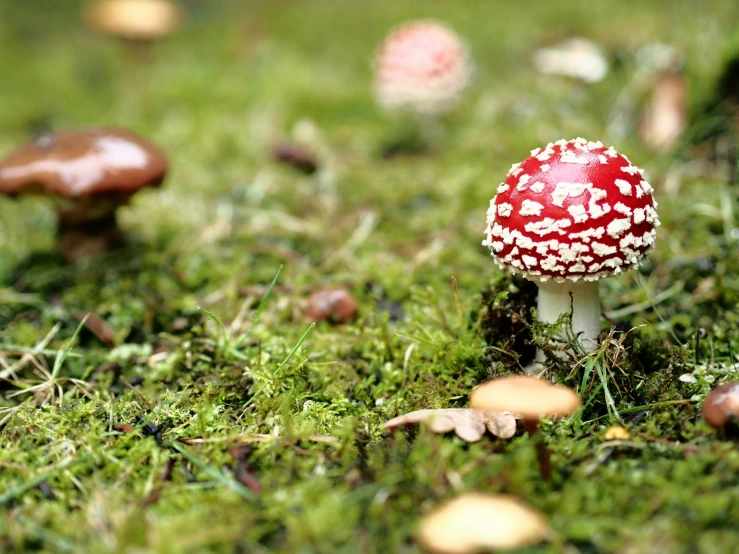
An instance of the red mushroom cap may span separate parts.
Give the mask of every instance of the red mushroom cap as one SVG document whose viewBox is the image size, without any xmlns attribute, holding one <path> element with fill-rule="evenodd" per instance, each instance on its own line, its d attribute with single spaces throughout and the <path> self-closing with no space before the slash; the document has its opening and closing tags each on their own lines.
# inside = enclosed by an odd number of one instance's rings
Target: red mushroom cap
<svg viewBox="0 0 739 554">
<path fill-rule="evenodd" d="M 396 109 L 429 114 L 440 113 L 450 108 L 453 102 L 470 81 L 472 70 L 466 47 L 460 37 L 443 24 L 433 21 L 420 21 L 403 25 L 391 33 L 380 47 L 375 60 L 375 92 L 378 103 L 386 109 Z"/>
<path fill-rule="evenodd" d="M 642 177 L 643 171 L 632 165 L 626 157 L 600 143 L 579 138 L 571 141 L 562 140 L 533 151 L 530 157 L 512 167 L 505 182 L 501 184 L 489 207 L 484 244 L 489 247 L 499 266 L 529 278 L 544 281 L 552 278 L 559 282 L 583 280 L 590 281 L 617 274 L 638 266 L 643 257 L 653 246 L 659 222 L 651 186 Z"/>
</svg>

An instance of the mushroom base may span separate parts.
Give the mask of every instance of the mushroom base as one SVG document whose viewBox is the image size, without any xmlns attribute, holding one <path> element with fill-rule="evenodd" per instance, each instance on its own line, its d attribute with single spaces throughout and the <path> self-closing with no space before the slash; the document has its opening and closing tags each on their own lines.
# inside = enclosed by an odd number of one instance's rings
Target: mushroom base
<svg viewBox="0 0 739 554">
<path fill-rule="evenodd" d="M 115 214 L 111 214 L 104 218 L 85 222 L 71 222 L 60 219 L 58 226 L 58 234 L 59 238 L 58 247 L 61 256 L 68 262 L 73 263 L 81 259 L 97 256 L 121 246 L 123 239 L 122 235 L 117 225 Z"/>
<path fill-rule="evenodd" d="M 580 345 L 587 350 L 594 350 L 597 346 L 600 333 L 600 323 L 601 309 L 598 292 L 598 283 L 593 281 L 584 281 L 559 283 L 552 281 L 538 283 L 539 288 L 537 300 L 537 306 L 540 322 L 555 323 L 562 314 L 572 313 L 572 330 L 578 337 Z M 543 361 L 543 354 L 538 351 L 537 356 L 538 361 Z"/>
</svg>

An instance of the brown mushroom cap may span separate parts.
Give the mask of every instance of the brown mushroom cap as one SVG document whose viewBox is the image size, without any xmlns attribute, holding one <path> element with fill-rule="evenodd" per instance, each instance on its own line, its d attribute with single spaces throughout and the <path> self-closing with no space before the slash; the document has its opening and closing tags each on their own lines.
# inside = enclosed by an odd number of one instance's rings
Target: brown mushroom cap
<svg viewBox="0 0 739 554">
<path fill-rule="evenodd" d="M 420 544 L 431 552 L 442 554 L 473 554 L 484 550 L 517 548 L 535 544 L 547 539 L 550 535 L 550 529 L 546 520 L 541 513 L 514 497 L 502 495 L 489 495 L 478 493 L 467 493 L 435 509 L 422 520 L 416 536 Z"/>
<path fill-rule="evenodd" d="M 27 193 L 39 192 L 75 199 L 103 196 L 127 198 L 141 188 L 161 183 L 168 169 L 167 159 L 158 148 L 128 130 L 108 128 L 61 132 L 27 144 L 12 153 L 0 162 L 0 193 L 12 196 Z"/>
<path fill-rule="evenodd" d="M 581 404 L 578 395 L 570 388 L 552 384 L 543 379 L 527 376 L 511 376 L 492 379 L 484 383 L 474 390 L 470 399 L 471 408 L 487 411 L 508 411 L 519 414 L 525 419 L 534 420 L 545 417 L 560 417 L 568 415 L 577 410 Z"/>
<path fill-rule="evenodd" d="M 85 11 L 84 17 L 89 27 L 100 34 L 107 35 L 129 40 L 146 42 L 161 39 L 172 33 L 179 25 L 182 19 L 182 14 L 179 8 L 169 0 L 98 0 L 90 4 Z"/>
<path fill-rule="evenodd" d="M 350 322 L 356 318 L 358 312 L 359 304 L 346 290 L 340 289 L 318 291 L 312 294 L 307 301 L 306 318 L 315 322 L 326 320 L 340 324 L 345 324 Z"/>
<path fill-rule="evenodd" d="M 713 427 L 718 429 L 723 427 L 733 418 L 739 420 L 739 382 L 722 384 L 711 391 L 704 402 L 702 409 L 702 415 L 705 421 Z"/>
</svg>

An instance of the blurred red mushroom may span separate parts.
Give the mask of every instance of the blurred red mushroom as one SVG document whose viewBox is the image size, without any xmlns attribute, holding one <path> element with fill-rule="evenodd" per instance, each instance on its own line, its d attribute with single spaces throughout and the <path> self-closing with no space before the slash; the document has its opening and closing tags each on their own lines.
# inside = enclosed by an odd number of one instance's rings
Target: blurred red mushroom
<svg viewBox="0 0 739 554">
<path fill-rule="evenodd" d="M 437 116 L 449 110 L 470 82 L 472 68 L 467 49 L 461 38 L 445 25 L 434 21 L 417 21 L 400 26 L 387 37 L 377 53 L 374 66 L 374 89 L 378 104 L 387 110 L 411 112 L 418 115 Z"/>
</svg>

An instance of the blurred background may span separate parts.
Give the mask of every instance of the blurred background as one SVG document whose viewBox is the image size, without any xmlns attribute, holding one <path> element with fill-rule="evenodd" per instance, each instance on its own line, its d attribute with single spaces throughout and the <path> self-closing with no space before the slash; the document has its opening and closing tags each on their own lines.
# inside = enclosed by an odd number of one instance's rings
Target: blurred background
<svg viewBox="0 0 739 554">
<path fill-rule="evenodd" d="M 562 539 L 546 552 L 683 552 L 730 552 L 736 542 L 736 447 L 716 440 L 699 419 L 696 402 L 735 361 L 739 295 L 735 176 L 739 95 L 739 2 L 671 0 L 138 0 L 168 4 L 177 16 L 171 28 L 145 40 L 93 24 L 92 14 L 108 0 L 0 0 L 0 158 L 41 133 L 108 125 L 127 127 L 166 151 L 172 169 L 162 187 L 138 193 L 118 214 L 128 245 L 95 259 L 66 265 L 56 252 L 56 214 L 48 198 L 0 198 L 0 340 L 12 351 L 4 373 L 29 365 L 0 401 L 6 440 L 0 461 L 13 517 L 0 518 L 0 551 L 4 533 L 20 548 L 80 551 L 77 541 L 95 551 L 222 552 L 419 552 L 411 539 L 418 513 L 427 512 L 436 501 L 464 489 L 513 493 L 544 510 Z M 654 188 L 661 221 L 655 250 L 640 269 L 602 283 L 601 298 L 610 324 L 623 331 L 642 324 L 631 343 L 612 342 L 601 363 L 613 373 L 620 406 L 643 441 L 617 450 L 601 445 L 608 393 L 591 384 L 587 416 L 546 430 L 559 467 L 556 487 L 545 486 L 535 473 L 534 452 L 528 441 L 467 443 L 426 433 L 385 435 L 381 422 L 416 408 L 464 407 L 471 388 L 495 373 L 518 372 L 517 359 L 496 343 L 514 339 L 519 307 L 534 299 L 521 293 L 496 317 L 478 317 L 504 291 L 517 295 L 482 244 L 488 204 L 511 166 L 550 141 L 580 137 L 612 145 L 642 169 Z M 447 113 L 431 118 L 389 112 L 376 104 L 372 62 L 387 33 L 404 22 L 432 18 L 442 22 L 466 41 L 475 76 Z M 252 459 L 264 489 L 259 509 L 228 491 L 234 433 L 259 434 Z M 315 318 L 303 303 L 316 290 L 334 288 L 353 295 L 349 317 L 305 331 Z M 89 312 L 93 312 L 64 368 L 66 396 L 53 399 L 54 379 L 34 371 L 52 362 Z M 168 457 L 153 438 L 183 440 L 208 466 L 179 462 L 158 477 Z M 43 482 L 36 477 L 76 455 L 85 464 Z M 250 318 L 281 265 L 278 283 L 255 329 Z M 52 396 L 19 396 L 40 375 Z"/>
<path fill-rule="evenodd" d="M 0 152 L 7 153 L 42 129 L 56 130 L 99 125 L 125 125 L 162 147 L 170 156 L 172 171 L 163 189 L 136 196 L 131 207 L 120 211 L 124 229 L 158 249 L 197 283 L 219 284 L 232 275 L 266 280 L 278 262 L 291 258 L 305 279 L 325 278 L 330 272 L 383 280 L 405 292 L 414 280 L 430 280 L 429 266 L 474 286 L 495 271 L 480 243 L 487 204 L 510 164 L 549 141 L 579 136 L 613 145 L 647 170 L 665 214 L 671 213 L 674 198 L 705 200 L 714 193 L 684 183 L 727 180 L 721 137 L 730 136 L 738 92 L 739 8 L 733 0 L 703 3 L 630 0 L 587 2 L 367 1 L 363 0 L 177 1 L 181 22 L 169 35 L 142 46 L 93 30 L 83 14 L 95 0 L 2 0 L 0 12 Z M 396 24 L 424 17 L 442 20 L 467 41 L 475 67 L 474 81 L 455 108 L 443 118 L 435 144 L 425 153 L 406 148 L 411 122 L 378 109 L 372 94 L 372 61 L 379 44 Z M 53 246 L 54 215 L 42 199 L 0 200 L 0 276 L 8 278 L 17 263 L 32 252 L 47 251 Z M 696 215 L 682 208 L 665 218 L 661 248 L 673 256 L 695 248 L 705 238 L 683 235 L 683 223 Z M 285 140 L 298 141 L 315 157 L 320 170 L 309 176 L 274 163 L 274 145 Z M 551 56 L 551 50 L 575 51 L 574 61 Z M 717 217 L 718 201 L 700 217 Z"/>
</svg>

